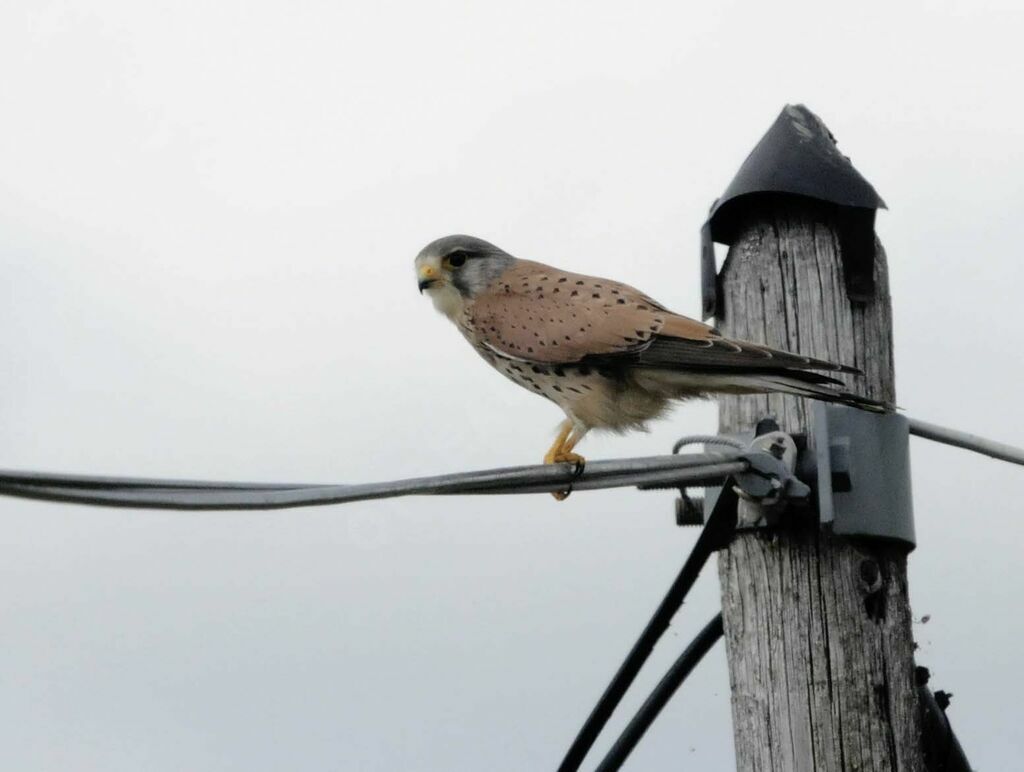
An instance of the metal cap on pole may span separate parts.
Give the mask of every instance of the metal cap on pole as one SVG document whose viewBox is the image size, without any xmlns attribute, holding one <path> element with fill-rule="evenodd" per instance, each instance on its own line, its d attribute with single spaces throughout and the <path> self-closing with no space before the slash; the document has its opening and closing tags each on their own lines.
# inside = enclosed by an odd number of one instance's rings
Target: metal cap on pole
<svg viewBox="0 0 1024 772">
<path fill-rule="evenodd" d="M 838 216 L 840 245 L 845 269 L 847 293 L 852 301 L 867 301 L 874 295 L 873 265 L 875 211 L 887 206 L 872 186 L 839 150 L 834 137 L 820 119 L 803 105 L 787 105 L 746 159 L 722 196 L 716 200 L 702 229 L 702 286 L 704 318 L 723 315 L 713 243 L 733 244 L 750 207 L 763 207 L 765 197 L 797 196 L 823 203 L 835 209 Z"/>
</svg>

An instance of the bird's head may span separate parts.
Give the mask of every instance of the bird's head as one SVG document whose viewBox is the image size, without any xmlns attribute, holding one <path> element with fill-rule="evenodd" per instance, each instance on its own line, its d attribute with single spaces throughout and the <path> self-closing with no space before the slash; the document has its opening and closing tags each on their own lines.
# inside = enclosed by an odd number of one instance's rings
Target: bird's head
<svg viewBox="0 0 1024 772">
<path fill-rule="evenodd" d="M 515 258 L 494 245 L 481 239 L 465 235 L 452 235 L 435 240 L 422 249 L 415 259 L 415 268 L 420 292 L 428 295 L 440 311 L 451 318 L 461 311 L 465 303 L 487 288 L 491 283 L 515 262 Z"/>
</svg>

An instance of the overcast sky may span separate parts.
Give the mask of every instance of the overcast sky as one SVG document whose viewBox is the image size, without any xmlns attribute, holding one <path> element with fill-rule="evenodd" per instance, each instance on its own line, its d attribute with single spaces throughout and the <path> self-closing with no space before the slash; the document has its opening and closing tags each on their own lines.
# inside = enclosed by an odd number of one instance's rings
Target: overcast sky
<svg viewBox="0 0 1024 772">
<path fill-rule="evenodd" d="M 0 467 L 187 478 L 355 482 L 539 461 L 561 413 L 489 370 L 417 292 L 411 260 L 426 241 L 453 231 L 480 235 L 518 255 L 631 282 L 683 313 L 699 314 L 698 231 L 708 207 L 786 102 L 803 102 L 820 115 L 890 206 L 877 223 L 891 263 L 899 402 L 909 415 L 1021 444 L 1023 177 L 1021 7 L 1018 2 L 862 3 L 832 10 L 820 3 L 114 2 L 4 2 L 0 13 Z M 0 499 L 0 768 L 15 770 L 522 770 L 552 769 L 668 584 L 696 535 L 672 525 L 672 494 L 620 491 L 522 499 L 411 499 L 255 515 L 117 511 Z M 933 686 L 955 693 L 950 716 L 974 767 L 996 771 L 1020 753 L 1022 469 L 914 440 L 913 460 L 918 542 L 909 569 L 920 662 L 933 670 Z M 633 755 L 629 769 L 730 769 L 733 757 L 725 655 L 719 646 L 686 684 Z M 601 751 L 692 634 L 718 610 L 717 576 L 709 569 L 611 726 Z M 648 434 L 587 438 L 582 451 L 593 458 L 664 453 L 678 435 L 715 429 L 713 404 L 682 407 Z"/>
</svg>

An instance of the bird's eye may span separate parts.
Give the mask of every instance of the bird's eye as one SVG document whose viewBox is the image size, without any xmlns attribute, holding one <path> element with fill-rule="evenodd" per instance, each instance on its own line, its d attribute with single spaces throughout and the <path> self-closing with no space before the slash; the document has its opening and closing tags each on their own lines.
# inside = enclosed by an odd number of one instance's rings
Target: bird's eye
<svg viewBox="0 0 1024 772">
<path fill-rule="evenodd" d="M 458 268 L 465 264 L 467 257 L 465 252 L 458 251 L 450 254 L 446 257 L 446 262 L 452 267 Z"/>
</svg>

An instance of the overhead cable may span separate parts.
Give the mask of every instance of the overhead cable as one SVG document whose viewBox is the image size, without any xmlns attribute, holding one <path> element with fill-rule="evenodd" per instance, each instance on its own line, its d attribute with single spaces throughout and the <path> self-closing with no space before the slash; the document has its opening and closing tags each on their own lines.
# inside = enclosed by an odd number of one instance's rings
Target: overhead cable
<svg viewBox="0 0 1024 772">
<path fill-rule="evenodd" d="M 575 491 L 634 486 L 653 487 L 694 486 L 718 484 L 728 476 L 746 472 L 751 465 L 737 453 L 709 453 L 592 461 L 578 474 L 570 464 L 522 466 L 355 485 L 250 483 L 91 476 L 0 470 L 0 494 L 48 501 L 146 509 L 207 510 L 262 510 L 335 504 L 412 495 L 515 494 L 563 491 L 570 484 Z"/>
<path fill-rule="evenodd" d="M 968 433 L 911 418 L 909 422 L 909 430 L 912 435 L 968 450 L 997 459 L 1024 466 L 1024 449 L 1019 448 Z"/>
</svg>

